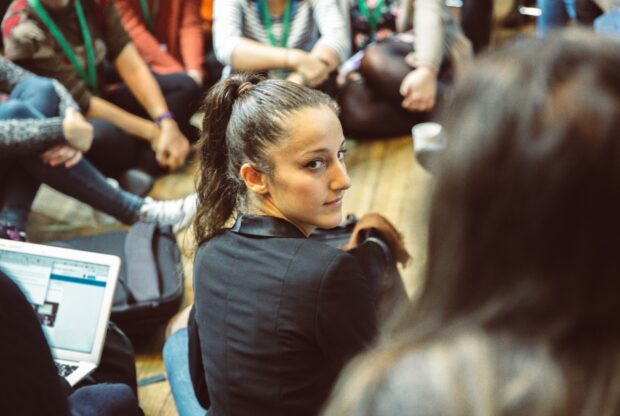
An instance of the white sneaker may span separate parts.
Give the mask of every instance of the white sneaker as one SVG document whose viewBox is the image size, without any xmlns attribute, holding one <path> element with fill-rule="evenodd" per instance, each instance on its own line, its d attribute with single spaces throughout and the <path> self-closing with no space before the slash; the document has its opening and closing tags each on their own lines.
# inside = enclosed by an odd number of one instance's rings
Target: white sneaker
<svg viewBox="0 0 620 416">
<path fill-rule="evenodd" d="M 197 194 L 194 193 L 184 198 L 173 200 L 155 200 L 149 197 L 146 197 L 143 204 L 140 209 L 139 216 L 140 221 L 157 223 L 163 225 L 172 225 L 174 234 L 189 226 L 195 215 L 197 208 Z"/>
</svg>

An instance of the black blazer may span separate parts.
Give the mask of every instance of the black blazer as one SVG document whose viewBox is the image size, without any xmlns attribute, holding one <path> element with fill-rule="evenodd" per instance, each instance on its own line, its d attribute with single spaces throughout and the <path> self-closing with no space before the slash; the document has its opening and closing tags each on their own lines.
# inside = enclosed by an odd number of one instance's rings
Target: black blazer
<svg viewBox="0 0 620 416">
<path fill-rule="evenodd" d="M 373 276 L 369 276 L 351 254 L 305 237 L 296 227 L 284 220 L 265 216 L 240 216 L 233 228 L 202 244 L 196 253 L 194 275 L 195 303 L 190 325 L 190 372 L 199 401 L 207 408 L 210 403 L 209 416 L 236 415 L 317 415 L 343 365 L 354 355 L 370 344 L 376 333 L 375 297 L 376 289 Z M 383 257 L 382 250 L 378 247 L 372 255 Z"/>
</svg>

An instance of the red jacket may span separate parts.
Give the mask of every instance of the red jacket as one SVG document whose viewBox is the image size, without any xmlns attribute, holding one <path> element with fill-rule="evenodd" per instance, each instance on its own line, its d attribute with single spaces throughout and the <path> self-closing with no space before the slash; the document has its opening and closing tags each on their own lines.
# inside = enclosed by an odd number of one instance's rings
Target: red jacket
<svg viewBox="0 0 620 416">
<path fill-rule="evenodd" d="M 186 71 L 191 69 L 201 70 L 204 56 L 202 20 L 200 14 L 200 0 L 147 0 L 153 11 L 153 4 L 159 9 L 151 13 L 154 24 L 154 34 L 150 32 L 143 17 L 139 0 L 117 0 L 116 4 L 124 26 L 138 50 L 153 71 L 160 73 L 169 73 Z M 165 44 L 165 48 L 160 47 Z"/>
</svg>

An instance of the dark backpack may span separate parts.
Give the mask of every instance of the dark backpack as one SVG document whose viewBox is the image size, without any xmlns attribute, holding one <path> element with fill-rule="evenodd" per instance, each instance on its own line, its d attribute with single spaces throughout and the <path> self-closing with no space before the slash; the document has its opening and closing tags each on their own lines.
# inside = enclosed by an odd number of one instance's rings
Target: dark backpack
<svg viewBox="0 0 620 416">
<path fill-rule="evenodd" d="M 121 231 L 51 243 L 51 245 L 115 255 L 121 258 L 122 262 L 118 284 L 115 292 L 111 315 L 111 320 L 115 323 L 135 342 L 151 334 L 174 315 L 178 311 L 183 299 L 184 287 L 184 277 L 181 260 L 181 255 L 174 235 L 170 227 L 159 227 L 152 224 L 138 223 L 133 225 L 129 231 Z"/>
</svg>

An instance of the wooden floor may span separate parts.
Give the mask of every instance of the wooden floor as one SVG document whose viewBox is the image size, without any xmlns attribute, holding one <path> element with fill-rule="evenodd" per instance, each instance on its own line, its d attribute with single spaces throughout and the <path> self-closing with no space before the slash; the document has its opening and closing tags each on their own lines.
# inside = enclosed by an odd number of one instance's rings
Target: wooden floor
<svg viewBox="0 0 620 416">
<path fill-rule="evenodd" d="M 411 296 L 418 287 L 426 256 L 424 251 L 426 234 L 425 212 L 427 203 L 427 193 L 431 180 L 430 175 L 420 167 L 414 157 L 411 138 L 406 136 L 399 138 L 361 142 L 349 141 L 348 146 L 347 163 L 353 186 L 345 197 L 344 212 L 361 215 L 367 212 L 378 212 L 390 219 L 405 236 L 407 248 L 413 256 L 413 262 L 405 269 L 401 270 L 406 287 Z M 95 234 L 124 227 L 113 219 L 73 200 L 44 187 L 37 197 L 28 231 L 32 242 L 41 242 L 81 235 Z M 164 338 L 163 328 L 138 347 L 136 360 L 139 380 L 165 374 L 161 353 Z M 146 415 L 177 415 L 168 384 L 164 380 L 139 388 L 139 401 Z M 192 192 L 195 167 L 190 165 L 184 172 L 169 175 L 159 180 L 151 195 L 157 198 L 168 199 L 180 197 Z M 191 283 L 192 255 L 191 230 L 178 235 L 179 244 L 187 254 L 185 259 L 186 287 L 185 304 L 190 304 L 194 298 Z M 495 44 L 513 36 L 515 32 L 495 30 Z M 509 8 L 510 0 L 498 0 L 496 6 L 496 12 L 501 15 Z"/>
</svg>

